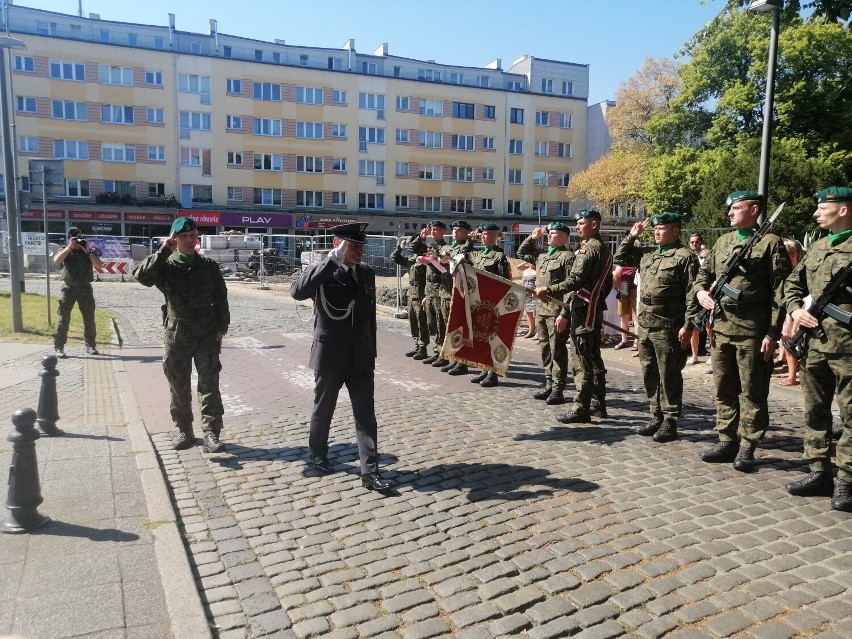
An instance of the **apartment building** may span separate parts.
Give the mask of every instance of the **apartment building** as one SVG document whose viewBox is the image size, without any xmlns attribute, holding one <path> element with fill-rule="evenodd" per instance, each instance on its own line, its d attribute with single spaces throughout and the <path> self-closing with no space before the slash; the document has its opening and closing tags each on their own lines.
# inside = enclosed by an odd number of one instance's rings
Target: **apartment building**
<svg viewBox="0 0 852 639">
<path fill-rule="evenodd" d="M 564 194 L 572 174 L 586 167 L 588 65 L 522 56 L 504 70 L 499 59 L 479 69 L 392 56 L 385 43 L 369 54 L 357 53 L 353 39 L 337 49 L 288 45 L 283 41 L 266 42 L 220 33 L 214 19 L 207 34 L 178 31 L 173 13 L 165 26 L 111 22 L 92 14 L 86 18 L 11 5 L 3 8 L 3 27 L 28 48 L 11 52 L 19 174 L 42 165 L 49 170 L 49 230 L 60 232 L 72 223 L 86 231 L 125 235 L 159 234 L 175 215 L 191 215 L 208 229 L 284 233 L 324 228 L 345 221 L 369 221 L 371 231 L 393 234 L 414 230 L 433 217 L 497 221 L 507 232 L 542 218 L 554 219 L 578 209 Z M 22 230 L 41 231 L 41 187 L 32 186 L 32 204 L 22 211 Z M 22 179 L 23 190 L 41 178 Z"/>
</svg>

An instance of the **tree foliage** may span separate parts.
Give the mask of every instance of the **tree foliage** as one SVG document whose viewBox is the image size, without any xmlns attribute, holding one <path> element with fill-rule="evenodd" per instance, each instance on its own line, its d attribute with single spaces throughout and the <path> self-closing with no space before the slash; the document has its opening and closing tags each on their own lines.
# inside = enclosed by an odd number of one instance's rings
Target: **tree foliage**
<svg viewBox="0 0 852 639">
<path fill-rule="evenodd" d="M 635 203 L 641 200 L 640 191 L 643 181 L 645 160 L 640 154 L 623 151 L 612 151 L 591 165 L 584 171 L 573 176 L 567 190 L 568 195 L 572 200 L 582 196 L 593 202 L 595 206 L 607 210 L 613 203 Z"/>
</svg>

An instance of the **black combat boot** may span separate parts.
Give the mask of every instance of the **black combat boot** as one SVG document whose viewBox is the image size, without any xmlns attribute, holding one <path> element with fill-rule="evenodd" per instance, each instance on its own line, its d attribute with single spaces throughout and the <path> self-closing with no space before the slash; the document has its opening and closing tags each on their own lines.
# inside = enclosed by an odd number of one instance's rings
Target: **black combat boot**
<svg viewBox="0 0 852 639">
<path fill-rule="evenodd" d="M 423 364 L 430 365 L 434 363 L 434 362 L 438 360 L 438 355 L 436 354 L 430 355 L 432 356 L 427 357 L 422 360 Z"/>
<path fill-rule="evenodd" d="M 449 362 L 439 369 L 443 372 L 448 372 L 458 366 L 458 363 L 454 361 L 450 362 Z"/>
<path fill-rule="evenodd" d="M 498 378 L 497 374 L 493 372 L 489 372 L 483 380 L 478 384 L 482 387 L 486 388 L 493 387 L 498 385 Z"/>
<path fill-rule="evenodd" d="M 564 404 L 565 401 L 563 391 L 564 386 L 554 386 L 551 392 L 546 400 L 546 405 L 559 405 Z"/>
<path fill-rule="evenodd" d="M 422 345 L 412 357 L 413 360 L 418 360 L 418 361 L 427 359 L 428 355 L 427 354 L 426 347 Z"/>
<path fill-rule="evenodd" d="M 469 373 L 468 365 L 461 363 L 457 363 L 457 365 L 447 372 L 449 375 L 456 376 L 465 375 Z"/>
<path fill-rule="evenodd" d="M 543 387 L 539 390 L 533 394 L 533 398 L 537 400 L 546 400 L 551 393 L 552 389 L 553 389 L 551 381 L 547 381 Z"/>
<path fill-rule="evenodd" d="M 418 353 L 420 349 L 418 348 L 420 347 L 415 346 L 415 348 L 405 353 L 406 358 L 407 357 L 412 357 Z"/>
<path fill-rule="evenodd" d="M 832 509 L 848 512 L 852 512 L 852 483 L 841 479 L 837 478 L 835 482 L 833 495 L 831 501 L 831 505 Z"/>
<path fill-rule="evenodd" d="M 659 443 L 664 443 L 677 439 L 677 431 L 676 422 L 664 421 L 657 431 L 653 436 L 653 440 Z"/>
<path fill-rule="evenodd" d="M 450 364 L 451 363 L 447 360 L 439 357 L 439 358 L 432 362 L 432 366 L 437 368 L 441 368 Z"/>
<path fill-rule="evenodd" d="M 591 423 L 590 415 L 586 412 L 580 411 L 573 411 L 557 416 L 556 419 L 561 423 L 569 424 L 584 423 Z"/>
<path fill-rule="evenodd" d="M 662 424 L 662 420 L 654 418 L 642 426 L 638 427 L 636 431 L 638 435 L 645 436 L 652 436 L 661 428 Z"/>
<path fill-rule="evenodd" d="M 755 461 L 754 452 L 758 444 L 749 442 L 743 439 L 741 442 L 738 452 L 733 463 L 733 468 L 739 472 L 750 473 L 754 471 Z"/>
<path fill-rule="evenodd" d="M 470 379 L 471 383 L 479 383 L 485 380 L 488 375 L 488 371 L 484 370 L 477 375 Z"/>
<path fill-rule="evenodd" d="M 704 452 L 700 456 L 703 461 L 710 463 L 731 463 L 737 456 L 739 448 L 739 443 L 735 440 L 730 441 L 721 441 L 708 451 Z"/>
<path fill-rule="evenodd" d="M 203 452 L 208 453 L 215 453 L 224 452 L 226 449 L 225 444 L 220 441 L 218 433 L 211 433 L 206 434 L 203 440 Z"/>
<path fill-rule="evenodd" d="M 173 439 L 172 444 L 174 450 L 185 450 L 191 448 L 195 443 L 195 438 L 192 429 L 180 429 Z"/>
<path fill-rule="evenodd" d="M 600 417 L 598 418 L 607 419 L 608 417 L 608 413 L 606 407 L 605 402 L 598 401 L 592 403 L 590 407 L 590 415 Z"/>
<path fill-rule="evenodd" d="M 834 488 L 834 482 L 830 471 L 819 471 L 810 473 L 801 479 L 787 484 L 785 488 L 789 494 L 797 496 L 832 496 Z"/>
</svg>

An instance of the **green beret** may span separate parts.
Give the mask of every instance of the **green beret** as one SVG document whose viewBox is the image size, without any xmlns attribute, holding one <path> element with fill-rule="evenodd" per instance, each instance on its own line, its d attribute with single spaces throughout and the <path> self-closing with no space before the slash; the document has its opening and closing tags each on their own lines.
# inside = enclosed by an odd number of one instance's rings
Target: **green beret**
<svg viewBox="0 0 852 639">
<path fill-rule="evenodd" d="M 367 242 L 366 230 L 367 224 L 365 223 L 348 223 L 350 224 L 340 225 L 329 229 L 332 235 L 341 239 L 360 244 L 366 244 Z"/>
<path fill-rule="evenodd" d="M 574 214 L 574 219 L 578 221 L 585 218 L 591 219 L 595 219 L 600 221 L 602 218 L 600 212 L 596 210 L 592 209 L 584 209 L 579 211 Z"/>
<path fill-rule="evenodd" d="M 670 212 L 664 212 L 651 218 L 651 225 L 654 226 L 664 224 L 676 223 L 679 224 L 681 223 L 681 214 L 674 212 L 668 211 Z"/>
<path fill-rule="evenodd" d="M 552 221 L 547 226 L 547 231 L 553 230 L 562 232 L 570 234 L 570 229 L 567 225 L 560 221 Z"/>
<path fill-rule="evenodd" d="M 179 217 L 174 220 L 171 226 L 171 233 L 179 234 L 180 233 L 192 231 L 197 229 L 196 221 L 190 217 Z"/>
<path fill-rule="evenodd" d="M 429 224 L 429 226 L 434 227 L 441 228 L 446 230 L 447 228 L 446 224 L 443 221 L 439 220 L 432 220 Z"/>
<path fill-rule="evenodd" d="M 829 187 L 814 194 L 815 200 L 819 203 L 831 202 L 852 201 L 852 188 L 848 187 Z"/>
<path fill-rule="evenodd" d="M 728 207 L 737 202 L 745 200 L 750 201 L 757 201 L 761 203 L 763 202 L 763 197 L 758 193 L 754 191 L 735 191 L 728 196 L 725 205 Z"/>
<path fill-rule="evenodd" d="M 67 235 L 70 237 L 74 237 L 78 236 L 82 234 L 80 229 L 77 227 L 73 227 L 73 226 L 68 229 Z"/>
<path fill-rule="evenodd" d="M 499 226 L 495 223 L 491 222 L 484 222 L 479 225 L 478 229 L 480 232 L 485 231 L 498 231 L 500 230 Z"/>
<path fill-rule="evenodd" d="M 473 229 L 467 221 L 461 220 L 452 221 L 451 228 L 463 228 L 469 231 Z"/>
</svg>

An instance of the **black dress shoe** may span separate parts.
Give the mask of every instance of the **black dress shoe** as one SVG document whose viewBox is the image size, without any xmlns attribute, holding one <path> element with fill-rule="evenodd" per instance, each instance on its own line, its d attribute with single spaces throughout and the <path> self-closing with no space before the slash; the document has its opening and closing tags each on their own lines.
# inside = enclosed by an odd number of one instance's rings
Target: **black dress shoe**
<svg viewBox="0 0 852 639">
<path fill-rule="evenodd" d="M 485 380 L 488 375 L 488 371 L 482 371 L 477 375 L 470 379 L 471 383 L 479 383 Z"/>
<path fill-rule="evenodd" d="M 329 460 L 325 456 L 317 455 L 313 455 L 311 458 L 311 467 L 315 470 L 323 474 L 330 474 L 334 472 L 333 468 Z"/>
<path fill-rule="evenodd" d="M 498 377 L 496 373 L 490 372 L 486 376 L 479 384 L 481 387 L 486 388 L 493 387 L 498 385 Z"/>
<path fill-rule="evenodd" d="M 547 384 L 539 390 L 533 394 L 533 398 L 537 400 L 546 400 L 552 392 L 552 385 Z"/>
<path fill-rule="evenodd" d="M 423 363 L 429 365 L 433 364 L 438 358 L 438 356 L 437 355 L 433 355 L 428 357 L 427 357 L 422 360 Z"/>
<path fill-rule="evenodd" d="M 388 491 L 392 486 L 391 482 L 381 478 L 378 473 L 368 473 L 361 476 L 362 487 L 369 489 L 367 490 L 382 491 Z"/>
<path fill-rule="evenodd" d="M 721 441 L 712 448 L 701 455 L 702 460 L 709 463 L 729 463 L 736 459 L 738 453 L 739 445 L 737 441 L 732 440 L 730 441 Z"/>
<path fill-rule="evenodd" d="M 676 440 L 677 438 L 677 429 L 676 424 L 666 420 L 653 436 L 654 442 L 663 443 Z"/>
<path fill-rule="evenodd" d="M 835 481 L 834 491 L 831 501 L 831 509 L 848 512 L 852 512 L 852 483 L 846 481 L 839 478 Z"/>
<path fill-rule="evenodd" d="M 789 494 L 797 496 L 833 496 L 834 482 L 830 471 L 822 471 L 820 472 L 811 472 L 803 478 L 794 482 L 787 484 L 785 488 Z"/>
<path fill-rule="evenodd" d="M 172 445 L 174 450 L 185 450 L 191 448 L 195 443 L 194 434 L 190 431 L 185 431 L 181 430 L 173 437 Z"/>
<path fill-rule="evenodd" d="M 203 452 L 208 453 L 215 453 L 224 452 L 226 449 L 225 444 L 221 442 L 217 433 L 207 433 L 203 440 Z"/>
<path fill-rule="evenodd" d="M 638 427 L 636 431 L 638 435 L 645 436 L 652 436 L 660 429 L 662 425 L 662 421 L 657 419 L 653 419 L 642 426 Z"/>
<path fill-rule="evenodd" d="M 453 368 L 448 371 L 449 375 L 456 376 L 465 375 L 469 373 L 468 365 L 459 363 Z"/>
<path fill-rule="evenodd" d="M 591 419 L 589 414 L 583 412 L 573 411 L 559 416 L 555 419 L 561 423 L 569 424 L 580 423 L 591 423 Z"/>
</svg>

